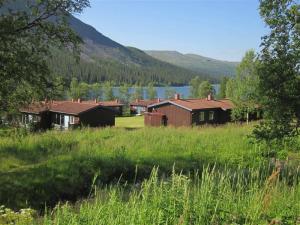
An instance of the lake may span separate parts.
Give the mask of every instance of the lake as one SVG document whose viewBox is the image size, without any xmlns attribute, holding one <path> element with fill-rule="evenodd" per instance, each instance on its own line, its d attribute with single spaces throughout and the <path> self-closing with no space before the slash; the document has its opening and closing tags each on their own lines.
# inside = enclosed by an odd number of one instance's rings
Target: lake
<svg viewBox="0 0 300 225">
<path fill-rule="evenodd" d="M 191 86 L 182 86 L 178 87 L 174 86 L 170 88 L 172 88 L 176 91 L 175 92 L 180 94 L 182 98 L 189 98 L 190 94 L 190 90 Z M 155 87 L 157 92 L 157 97 L 163 99 L 165 98 L 165 91 L 167 87 Z M 218 84 L 214 84 L 213 86 L 215 90 L 216 95 L 217 94 L 219 93 L 220 85 Z M 118 96 L 119 94 L 119 87 L 114 87 L 113 90 L 115 96 Z M 147 99 L 147 95 L 146 88 L 148 87 L 144 87 L 143 89 L 144 99 Z M 130 93 L 134 93 L 135 89 L 134 87 L 131 87 L 129 90 Z"/>
</svg>

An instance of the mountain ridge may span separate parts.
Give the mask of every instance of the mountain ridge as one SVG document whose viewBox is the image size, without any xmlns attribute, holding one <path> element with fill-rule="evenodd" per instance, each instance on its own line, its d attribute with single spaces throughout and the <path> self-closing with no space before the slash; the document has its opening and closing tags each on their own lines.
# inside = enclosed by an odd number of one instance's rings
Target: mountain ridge
<svg viewBox="0 0 300 225">
<path fill-rule="evenodd" d="M 211 76 L 216 78 L 222 76 L 234 76 L 235 74 L 236 67 L 240 62 L 233 62 L 222 60 L 218 60 L 213 58 L 207 57 L 193 53 L 184 54 L 177 51 L 163 50 L 145 50 L 146 53 L 153 57 L 158 59 L 184 68 L 189 69 L 196 72 L 208 74 Z"/>
<path fill-rule="evenodd" d="M 88 62 L 103 63 L 103 60 L 108 61 L 113 61 L 113 63 L 123 70 L 130 70 L 138 76 L 148 76 L 141 79 L 138 78 L 122 79 L 131 82 L 139 82 L 146 83 L 153 82 L 159 84 L 172 84 L 183 85 L 188 84 L 191 79 L 196 76 L 200 76 L 204 80 L 210 80 L 214 82 L 218 81 L 214 78 L 211 78 L 208 74 L 196 72 L 170 63 L 159 60 L 145 53 L 144 51 L 137 48 L 128 46 L 128 47 L 118 43 L 107 37 L 90 25 L 83 22 L 79 19 L 71 15 L 69 21 L 70 26 L 84 41 L 82 48 L 81 58 Z"/>
<path fill-rule="evenodd" d="M 212 76 L 206 71 L 198 71 L 187 68 L 162 60 L 156 58 L 135 47 L 126 47 L 104 35 L 92 26 L 84 22 L 72 15 L 69 15 L 68 20 L 70 27 L 81 37 L 84 42 L 81 48 L 82 49 L 80 63 L 73 59 L 72 53 L 65 49 L 53 49 L 53 56 L 48 60 L 50 69 L 53 73 L 63 77 L 69 83 L 74 76 L 79 80 L 91 83 L 107 81 L 108 80 L 113 81 L 117 84 L 128 83 L 133 84 L 137 83 L 144 84 L 151 82 L 158 85 L 186 85 L 193 77 L 198 76 L 204 80 L 209 80 L 214 83 L 218 82 L 219 78 Z M 34 4 L 35 0 L 17 0 L 5 6 L 1 7 L 0 14 L 5 13 L 9 13 L 9 9 L 16 11 L 28 12 L 30 5 Z M 56 21 L 52 17 L 49 22 Z"/>
</svg>

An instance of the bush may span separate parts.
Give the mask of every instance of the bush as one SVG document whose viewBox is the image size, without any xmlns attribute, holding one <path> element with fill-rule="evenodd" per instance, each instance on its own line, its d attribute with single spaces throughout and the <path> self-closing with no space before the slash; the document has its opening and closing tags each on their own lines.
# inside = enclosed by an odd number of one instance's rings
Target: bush
<svg viewBox="0 0 300 225">
<path fill-rule="evenodd" d="M 34 210 L 30 209 L 21 209 L 20 211 L 16 212 L 10 209 L 3 207 L 5 206 L 0 206 L 0 225 L 7 225 L 11 224 L 18 225 L 32 225 L 34 221 L 34 216 L 36 213 Z"/>
</svg>

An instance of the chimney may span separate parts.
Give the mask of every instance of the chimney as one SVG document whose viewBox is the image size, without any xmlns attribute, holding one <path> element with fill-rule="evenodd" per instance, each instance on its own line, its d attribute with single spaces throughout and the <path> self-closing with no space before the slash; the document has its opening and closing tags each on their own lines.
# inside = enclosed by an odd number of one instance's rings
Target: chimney
<svg viewBox="0 0 300 225">
<path fill-rule="evenodd" d="M 119 103 L 119 100 L 117 99 L 114 100 L 116 101 L 114 102 Z"/>
<path fill-rule="evenodd" d="M 213 100 L 213 95 L 210 93 L 209 92 L 207 99 L 209 101 Z"/>
<path fill-rule="evenodd" d="M 157 103 L 160 103 L 161 101 L 161 99 L 159 98 L 157 98 Z"/>
<path fill-rule="evenodd" d="M 136 99 L 136 103 L 140 102 L 138 101 L 140 100 Z"/>
<path fill-rule="evenodd" d="M 96 97 L 94 100 L 95 104 L 96 103 L 98 102 Z"/>
<path fill-rule="evenodd" d="M 72 97 L 71 101 L 74 102 L 74 99 Z"/>
<path fill-rule="evenodd" d="M 180 94 L 178 93 L 176 93 L 174 97 L 175 97 L 175 100 L 179 100 L 180 98 Z"/>
<path fill-rule="evenodd" d="M 81 99 L 79 97 L 77 101 L 79 103 L 81 103 Z"/>
</svg>

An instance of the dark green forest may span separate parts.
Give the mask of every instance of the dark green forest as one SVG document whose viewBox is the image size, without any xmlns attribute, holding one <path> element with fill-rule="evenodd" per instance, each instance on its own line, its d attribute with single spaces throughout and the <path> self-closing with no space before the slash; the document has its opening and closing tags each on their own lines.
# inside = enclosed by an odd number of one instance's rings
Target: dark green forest
<svg viewBox="0 0 300 225">
<path fill-rule="evenodd" d="M 125 83 L 130 84 L 134 84 L 138 83 L 142 85 L 146 85 L 151 82 L 157 85 L 187 85 L 193 77 L 198 76 L 204 80 L 209 80 L 212 82 L 217 82 L 219 78 L 213 78 L 212 74 L 194 71 L 164 62 L 154 58 L 147 54 L 143 51 L 133 47 L 126 47 L 116 42 L 105 36 L 91 26 L 82 22 L 71 14 L 68 19 L 69 24 L 73 31 L 79 35 L 83 41 L 81 48 L 81 55 L 79 63 L 74 59 L 73 55 L 65 50 L 57 50 L 52 51 L 52 58 L 49 60 L 50 68 L 54 74 L 64 77 L 70 82 L 71 78 L 76 78 L 80 81 L 91 83 L 107 81 L 111 81 L 118 85 Z"/>
<path fill-rule="evenodd" d="M 124 46 L 105 36 L 93 27 L 84 23 L 69 13 L 65 18 L 69 26 L 75 34 L 83 40 L 80 46 L 81 54 L 80 61 L 77 61 L 72 53 L 65 48 L 61 48 L 55 44 L 46 43 L 52 45 L 51 56 L 46 59 L 50 70 L 54 75 L 64 78 L 68 87 L 72 78 L 76 78 L 80 81 L 88 83 L 93 83 L 107 81 L 111 81 L 117 85 L 125 83 L 147 85 L 150 81 L 156 85 L 186 85 L 193 77 L 198 76 L 205 80 L 216 82 L 219 78 L 213 78 L 212 74 L 194 71 L 174 65 L 155 59 L 144 52 L 136 48 Z M 27 1 L 15 0 L 17 1 L 5 1 L 5 3 L 0 9 L 0 15 L 9 15 L 9 9 L 16 12 L 25 11 L 31 11 L 28 7 Z M 62 18 L 57 15 L 53 18 Z"/>
<path fill-rule="evenodd" d="M 140 65 L 129 63 L 122 63 L 110 58 L 104 58 L 96 57 L 85 59 L 83 54 L 80 60 L 75 58 L 71 53 L 55 49 L 53 52 L 52 56 L 48 61 L 50 68 L 54 74 L 65 78 L 67 85 L 71 80 L 72 78 L 76 78 L 80 81 L 90 83 L 100 83 L 106 81 L 112 81 L 117 85 L 124 84 L 122 83 L 134 84 L 138 83 L 142 85 L 146 85 L 151 82 L 157 85 L 183 85 L 188 84 L 191 79 L 196 76 L 199 76 L 199 73 L 194 72 L 162 62 L 156 60 L 144 62 L 139 62 L 144 65 Z M 211 78 L 207 75 L 200 75 L 201 79 L 205 80 L 207 79 L 213 82 L 217 82 L 219 80 Z M 138 52 L 138 50 L 131 48 L 134 51 Z M 143 52 L 138 54 L 144 55 Z"/>
</svg>

